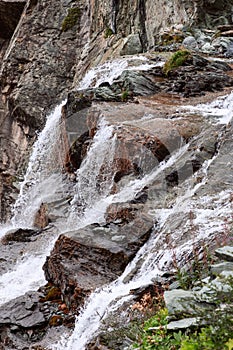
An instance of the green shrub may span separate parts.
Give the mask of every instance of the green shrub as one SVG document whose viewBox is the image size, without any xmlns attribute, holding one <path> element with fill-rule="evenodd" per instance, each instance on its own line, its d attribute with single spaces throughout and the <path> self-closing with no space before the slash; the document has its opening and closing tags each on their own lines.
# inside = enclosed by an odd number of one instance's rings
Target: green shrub
<svg viewBox="0 0 233 350">
<path fill-rule="evenodd" d="M 194 332 L 190 329 L 188 329 L 184 332 L 175 332 L 167 331 L 166 326 L 168 322 L 167 319 L 167 309 L 162 309 L 154 316 L 144 323 L 143 331 L 140 338 L 140 342 L 134 345 L 134 349 L 147 350 L 233 350 L 233 330 L 232 307 L 226 313 L 225 311 L 219 312 L 211 312 L 203 319 L 210 324 Z"/>
<path fill-rule="evenodd" d="M 107 27 L 105 31 L 104 37 L 106 38 L 110 37 L 113 33 L 114 34 L 111 28 L 109 27 Z"/>
<path fill-rule="evenodd" d="M 144 324 L 144 332 L 142 333 L 140 343 L 134 344 L 134 349 L 147 350 L 178 350 L 180 347 L 182 336 L 181 332 L 172 333 L 168 333 L 166 328 L 167 322 L 167 317 L 168 313 L 166 308 L 160 310 L 157 314 L 148 320 Z M 154 327 L 156 329 L 150 329 Z"/>
<path fill-rule="evenodd" d="M 163 71 L 166 75 L 172 70 L 178 67 L 183 65 L 187 60 L 190 56 L 190 52 L 187 50 L 180 50 L 176 52 L 166 61 L 164 66 Z"/>
<path fill-rule="evenodd" d="M 67 15 L 64 19 L 62 23 L 62 32 L 67 31 L 74 27 L 77 23 L 80 17 L 81 13 L 79 8 L 75 7 L 76 8 L 70 8 Z"/>
</svg>

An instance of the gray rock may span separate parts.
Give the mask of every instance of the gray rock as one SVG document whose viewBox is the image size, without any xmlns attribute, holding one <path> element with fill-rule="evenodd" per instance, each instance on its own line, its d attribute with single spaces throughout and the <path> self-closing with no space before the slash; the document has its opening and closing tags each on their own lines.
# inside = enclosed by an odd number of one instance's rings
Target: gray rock
<svg viewBox="0 0 233 350">
<path fill-rule="evenodd" d="M 225 262 L 221 263 L 212 265 L 211 266 L 210 268 L 212 273 L 216 275 L 220 275 L 223 272 L 228 271 L 232 272 L 233 270 L 233 262 Z"/>
<path fill-rule="evenodd" d="M 199 291 L 195 292 L 195 296 L 197 300 L 204 302 L 211 303 L 217 302 L 219 300 L 219 296 L 222 296 L 227 295 L 232 291 L 232 287 L 229 284 L 222 280 L 218 278 L 215 279 L 208 284 L 202 287 Z"/>
<path fill-rule="evenodd" d="M 193 36 L 189 36 L 187 37 L 183 40 L 182 45 L 188 49 L 192 49 L 194 50 L 198 49 L 198 44 L 196 40 Z"/>
<path fill-rule="evenodd" d="M 206 43 L 201 47 L 201 51 L 207 53 L 209 53 L 213 51 L 213 48 L 211 44 L 210 43 Z"/>
<path fill-rule="evenodd" d="M 194 309 L 193 305 L 195 301 L 195 294 L 191 291 L 187 291 L 180 289 L 175 289 L 171 291 L 165 291 L 164 295 L 164 299 L 169 315 L 172 315 L 184 313 L 193 314 Z"/>
<path fill-rule="evenodd" d="M 142 53 L 143 50 L 139 34 L 131 34 L 124 39 L 124 44 L 122 49 L 120 53 L 121 56 L 128 55 L 132 55 Z"/>
<path fill-rule="evenodd" d="M 231 52 L 232 48 L 231 47 L 232 39 L 227 37 L 219 37 L 215 39 L 214 39 L 211 44 L 212 45 L 214 50 L 220 53 L 229 52 Z"/>
<path fill-rule="evenodd" d="M 0 325 L 9 325 L 9 324 L 25 328 L 28 328 L 40 326 L 46 323 L 46 319 L 44 315 L 40 310 L 39 305 L 39 293 L 35 292 L 28 292 L 23 296 L 19 297 L 8 302 L 0 307 Z"/>
<path fill-rule="evenodd" d="M 187 318 L 176 321 L 174 321 L 170 322 L 167 326 L 167 330 L 173 330 L 171 331 L 181 330 L 193 327 L 197 327 L 200 323 L 200 318 L 196 317 L 192 317 L 194 318 Z"/>
<path fill-rule="evenodd" d="M 224 246 L 224 247 L 216 249 L 215 252 L 216 256 L 218 256 L 220 258 L 231 262 L 232 260 L 233 262 L 233 247 L 231 246 Z"/>
<path fill-rule="evenodd" d="M 220 274 L 220 278 L 221 277 L 226 279 L 231 278 L 233 277 L 233 271 L 228 271 L 230 270 L 226 271 L 222 271 Z"/>
<path fill-rule="evenodd" d="M 183 315 L 181 314 L 190 315 L 197 315 L 201 314 L 206 310 L 212 310 L 214 305 L 211 305 L 212 299 L 211 301 L 207 295 L 207 291 L 208 293 L 214 289 L 212 288 L 203 287 L 201 291 L 193 291 L 188 290 L 188 291 L 180 289 L 176 290 L 169 291 L 165 291 L 164 296 L 165 303 L 168 310 L 169 315 Z M 211 296 L 213 295 L 215 294 L 211 294 Z"/>
</svg>

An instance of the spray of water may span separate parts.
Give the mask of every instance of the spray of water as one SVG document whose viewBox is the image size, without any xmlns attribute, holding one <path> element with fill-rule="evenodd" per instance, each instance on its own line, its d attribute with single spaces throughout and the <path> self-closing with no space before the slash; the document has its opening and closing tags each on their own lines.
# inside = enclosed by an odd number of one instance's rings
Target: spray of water
<svg viewBox="0 0 233 350">
<path fill-rule="evenodd" d="M 61 160 L 62 153 L 59 144 L 61 140 L 60 130 L 59 125 L 60 127 L 61 110 L 66 101 L 63 101 L 48 117 L 46 124 L 43 130 L 40 134 L 35 144 L 29 161 L 27 170 L 23 182 L 21 183 L 19 196 L 15 203 L 13 210 L 13 217 L 11 221 L 14 227 L 28 228 L 33 227 L 34 217 L 42 202 L 48 201 L 48 198 L 52 196 L 57 189 L 54 185 L 54 183 L 62 185 L 61 173 L 62 163 L 62 158 Z"/>
</svg>

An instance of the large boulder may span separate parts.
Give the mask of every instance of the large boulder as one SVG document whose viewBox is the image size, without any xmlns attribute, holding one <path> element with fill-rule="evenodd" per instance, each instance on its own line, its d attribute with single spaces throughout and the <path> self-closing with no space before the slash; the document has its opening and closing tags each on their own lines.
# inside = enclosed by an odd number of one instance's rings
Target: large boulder
<svg viewBox="0 0 233 350">
<path fill-rule="evenodd" d="M 130 260 L 132 260 L 139 248 L 146 242 L 153 230 L 153 220 L 147 215 L 138 211 L 129 217 L 128 212 L 121 213 L 121 221 L 111 222 L 105 225 L 93 224 L 80 229 L 76 231 L 68 232 L 60 236 L 55 245 L 43 268 L 45 272 L 46 279 L 57 285 L 61 289 L 63 297 L 67 305 L 72 308 L 78 309 L 83 302 L 85 296 L 96 288 L 101 286 L 114 280 L 121 275 Z"/>
</svg>

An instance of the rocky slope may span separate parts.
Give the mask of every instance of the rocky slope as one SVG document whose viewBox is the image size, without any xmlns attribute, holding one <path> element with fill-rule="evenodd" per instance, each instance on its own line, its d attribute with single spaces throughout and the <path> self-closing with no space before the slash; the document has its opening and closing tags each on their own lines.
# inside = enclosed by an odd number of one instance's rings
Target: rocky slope
<svg viewBox="0 0 233 350">
<path fill-rule="evenodd" d="M 231 57 L 233 38 L 232 9 L 233 1 L 169 1 L 113 0 L 107 4 L 101 0 L 48 2 L 29 0 L 25 2 L 0 1 L 1 35 L 1 93 L 0 116 L 1 133 L 0 172 L 0 217 L 3 222 L 10 216 L 10 206 L 15 200 L 18 189 L 17 183 L 25 171 L 29 153 L 38 131 L 43 128 L 48 111 L 67 95 L 69 100 L 63 109 L 63 120 L 67 133 L 75 131 L 76 139 L 69 145 L 64 161 L 64 171 L 73 182 L 76 170 L 80 168 L 97 131 L 97 126 L 102 117 L 113 129 L 116 145 L 110 166 L 105 164 L 100 170 L 96 190 L 101 192 L 101 183 L 113 177 L 110 194 L 117 194 L 130 181 L 149 175 L 154 166 L 167 159 L 183 145 L 188 144 L 187 151 L 177 163 L 166 168 L 161 177 L 156 177 L 150 186 L 145 186 L 123 203 L 114 203 L 107 208 L 103 223 L 90 225 L 60 236 L 44 266 L 45 276 L 50 285 L 36 293 L 28 295 L 2 306 L 1 339 L 5 349 L 29 349 L 47 345 L 55 336 L 50 326 L 70 326 L 86 296 L 96 288 L 117 278 L 150 236 L 163 234 L 156 251 L 165 249 L 169 233 L 174 244 L 187 241 L 190 237 L 198 242 L 199 226 L 193 230 L 194 217 L 198 222 L 199 212 L 203 207 L 197 200 L 208 195 L 211 199 L 206 205 L 211 212 L 210 221 L 218 204 L 218 192 L 231 191 L 232 124 L 225 126 L 203 117 L 202 112 L 192 113 L 180 106 L 210 101 L 231 91 L 233 84 L 232 67 L 224 61 L 225 56 Z M 85 72 L 91 67 L 104 62 L 109 58 L 144 53 L 151 65 L 149 71 L 124 71 L 112 84 L 106 83 L 80 91 L 74 91 Z M 46 237 L 46 230 L 18 231 L 5 237 L 1 246 L 1 271 L 7 271 L 8 245 L 13 252 L 11 265 L 23 248 L 25 242 L 34 242 L 40 235 Z M 162 230 L 148 213 L 156 207 L 166 209 L 178 206 L 177 197 L 184 196 L 187 185 L 196 190 L 190 211 L 171 215 Z M 165 71 L 160 63 L 170 56 L 170 52 L 179 49 L 181 45 L 191 51 L 181 67 Z M 46 223 L 56 221 L 51 208 L 45 203 L 43 218 L 37 217 L 36 221 Z M 228 212 L 219 214 L 219 222 L 226 221 L 226 226 L 231 225 L 232 217 Z M 206 179 L 202 166 L 206 160 L 212 160 L 209 170 L 210 178 Z M 4 315 L 16 307 L 17 314 L 8 318 Z M 220 56 L 220 62 L 208 58 L 211 54 Z M 226 197 L 226 208 L 230 207 L 230 198 Z M 220 229 L 219 236 L 224 236 L 226 229 Z M 165 270 L 169 270 L 172 264 L 168 260 Z M 213 236 L 208 243 L 215 246 Z M 223 170 L 227 161 L 228 169 Z"/>
<path fill-rule="evenodd" d="M 169 45 L 176 47 L 186 38 L 188 43 L 207 52 L 214 51 L 231 53 L 231 17 L 232 1 L 168 1 L 123 1 L 113 0 L 107 4 L 103 1 L 92 1 L 64 2 L 48 3 L 30 0 L 14 2 L 1 1 L 0 5 L 1 27 L 1 54 L 2 58 L 1 71 L 1 115 L 0 120 L 2 133 L 1 142 L 1 219 L 8 217 L 8 203 L 14 201 L 13 193 L 17 190 L 12 186 L 15 177 L 22 173 L 24 166 L 24 159 L 28 157 L 27 151 L 35 137 L 35 132 L 43 126 L 46 114 L 57 103 L 60 98 L 65 96 L 68 89 L 79 81 L 81 76 L 90 65 L 95 65 L 113 56 L 138 53 L 149 49 L 154 50 L 161 44 L 163 48 Z M 14 11 L 14 20 L 9 19 L 8 13 Z M 217 25 L 221 32 L 219 36 Z"/>
</svg>

